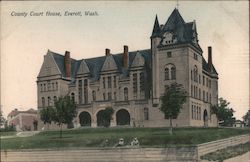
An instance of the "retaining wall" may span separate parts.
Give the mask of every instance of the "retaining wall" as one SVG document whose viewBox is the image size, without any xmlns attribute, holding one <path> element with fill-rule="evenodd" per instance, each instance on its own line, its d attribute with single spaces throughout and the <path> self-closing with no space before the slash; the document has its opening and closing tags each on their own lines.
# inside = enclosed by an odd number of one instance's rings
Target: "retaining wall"
<svg viewBox="0 0 250 162">
<path fill-rule="evenodd" d="M 250 140 L 250 134 L 246 134 L 248 135 L 242 135 L 228 138 L 220 140 L 209 142 L 197 145 L 197 147 L 198 157 L 199 157 L 206 154 L 217 151 L 218 150 L 223 149 L 228 147 L 237 145 L 249 142 Z"/>
</svg>

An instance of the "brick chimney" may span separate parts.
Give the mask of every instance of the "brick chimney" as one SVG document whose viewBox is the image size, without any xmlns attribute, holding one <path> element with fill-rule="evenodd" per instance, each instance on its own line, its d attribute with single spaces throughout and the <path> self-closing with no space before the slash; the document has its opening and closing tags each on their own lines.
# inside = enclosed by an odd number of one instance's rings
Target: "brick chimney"
<svg viewBox="0 0 250 162">
<path fill-rule="evenodd" d="M 66 77 L 69 78 L 71 77 L 71 65 L 70 52 L 69 51 L 65 51 L 64 61 L 65 69 Z"/>
<path fill-rule="evenodd" d="M 210 72 L 212 69 L 212 48 L 210 45 L 208 48 L 208 65 Z"/>
<path fill-rule="evenodd" d="M 128 46 L 125 45 L 124 47 L 123 60 L 123 66 L 124 68 L 128 68 Z"/>
<path fill-rule="evenodd" d="M 106 56 L 110 55 L 110 49 L 106 48 L 105 50 L 105 54 Z"/>
</svg>

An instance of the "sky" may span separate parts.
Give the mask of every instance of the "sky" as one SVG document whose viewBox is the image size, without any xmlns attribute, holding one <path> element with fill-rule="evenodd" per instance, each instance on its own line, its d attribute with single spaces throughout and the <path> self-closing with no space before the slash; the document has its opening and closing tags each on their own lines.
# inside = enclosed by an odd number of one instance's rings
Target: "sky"
<svg viewBox="0 0 250 162">
<path fill-rule="evenodd" d="M 71 57 L 76 59 L 89 58 L 105 55 L 105 48 L 111 49 L 111 53 L 121 53 L 123 50 L 123 45 L 128 45 L 130 51 L 145 49 L 150 48 L 150 38 L 156 13 L 160 24 L 164 24 L 176 6 L 176 1 L 120 1 L 116 2 L 112 1 L 72 1 L 68 2 L 64 1 L 18 1 L 14 2 L 2 1 L 1 4 L 1 107 L 5 117 L 12 109 L 26 110 L 30 108 L 37 109 L 37 97 L 36 82 L 39 71 L 43 62 L 43 58 L 48 49 L 55 52 L 63 54 L 67 50 L 71 52 Z M 212 45 L 213 55 L 213 63 L 219 74 L 219 96 L 230 102 L 230 106 L 236 111 L 234 115 L 237 119 L 241 119 L 250 107 L 249 89 L 249 6 L 248 1 L 179 1 L 178 10 L 186 22 L 196 21 L 199 43 L 203 51 L 203 56 L 207 61 L 207 47 Z M 82 12 L 82 16 L 64 16 L 65 11 L 72 12 Z M 60 12 L 62 16 L 46 16 L 46 11 L 53 12 Z M 99 14 L 94 16 L 84 16 L 85 11 L 90 11 Z M 30 12 L 38 13 L 43 12 L 43 16 L 29 16 Z M 24 12 L 28 12 L 28 16 L 17 16 Z"/>
</svg>

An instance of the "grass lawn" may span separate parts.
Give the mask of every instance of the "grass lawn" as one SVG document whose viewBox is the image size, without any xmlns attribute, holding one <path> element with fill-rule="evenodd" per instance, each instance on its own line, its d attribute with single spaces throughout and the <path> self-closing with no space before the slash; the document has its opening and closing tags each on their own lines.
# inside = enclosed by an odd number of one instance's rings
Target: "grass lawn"
<svg viewBox="0 0 250 162">
<path fill-rule="evenodd" d="M 17 132 L 13 131 L 9 132 L 4 132 L 0 131 L 0 136 L 12 136 L 16 135 Z"/>
<path fill-rule="evenodd" d="M 45 148 L 75 147 L 112 147 L 118 142 L 119 138 L 123 138 L 126 145 L 130 143 L 134 137 L 137 137 L 142 147 L 155 147 L 178 146 L 189 146 L 211 141 L 229 137 L 249 133 L 249 129 L 240 129 L 218 128 L 177 128 L 173 130 L 173 135 L 169 135 L 168 128 L 85 128 L 87 129 L 64 130 L 62 139 L 59 138 L 59 131 L 50 131 L 42 132 L 38 134 L 31 137 L 19 137 L 8 139 L 1 139 L 1 150 L 10 149 L 22 149 Z M 108 140 L 107 144 L 104 140 Z"/>
</svg>

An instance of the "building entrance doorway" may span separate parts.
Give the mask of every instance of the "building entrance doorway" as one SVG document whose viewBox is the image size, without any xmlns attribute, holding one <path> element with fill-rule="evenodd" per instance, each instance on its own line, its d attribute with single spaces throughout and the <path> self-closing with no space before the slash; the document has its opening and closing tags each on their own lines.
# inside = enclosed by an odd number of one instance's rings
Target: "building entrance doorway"
<svg viewBox="0 0 250 162">
<path fill-rule="evenodd" d="M 206 108 L 203 113 L 203 114 L 204 127 L 207 127 L 208 125 L 208 116 Z"/>
<path fill-rule="evenodd" d="M 81 112 L 79 116 L 80 125 L 83 126 L 91 126 L 91 117 L 89 113 L 84 111 L 85 112 Z"/>
<path fill-rule="evenodd" d="M 116 114 L 116 119 L 117 125 L 130 125 L 130 115 L 128 111 L 124 109 L 119 110 Z"/>
</svg>

